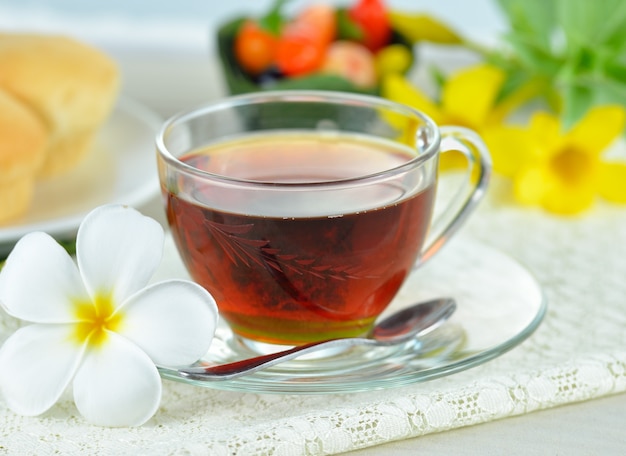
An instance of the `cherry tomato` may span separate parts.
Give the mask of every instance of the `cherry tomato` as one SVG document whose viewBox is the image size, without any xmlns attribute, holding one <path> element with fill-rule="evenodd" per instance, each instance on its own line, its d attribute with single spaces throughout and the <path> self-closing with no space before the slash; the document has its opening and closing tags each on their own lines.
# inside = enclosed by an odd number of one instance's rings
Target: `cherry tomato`
<svg viewBox="0 0 626 456">
<path fill-rule="evenodd" d="M 363 44 L 373 52 L 377 51 L 389 43 L 391 36 L 392 28 L 383 0 L 358 0 L 348 11 L 349 17 L 360 26 L 364 34 Z"/>
<path fill-rule="evenodd" d="M 335 12 L 329 5 L 319 4 L 308 7 L 303 10 L 295 19 L 292 26 L 300 28 L 321 44 L 328 45 L 335 39 L 336 21 Z"/>
<path fill-rule="evenodd" d="M 320 68 L 324 61 L 326 53 L 326 48 L 318 45 L 312 40 L 305 37 L 297 36 L 283 37 L 277 45 L 276 54 L 276 63 L 281 72 L 287 76 L 298 76 L 307 74 L 315 71 Z"/>
<path fill-rule="evenodd" d="M 313 5 L 302 12 L 291 22 L 285 26 L 282 34 L 277 44 L 275 59 L 277 66 L 281 72 L 288 76 L 298 76 L 307 74 L 318 70 L 324 62 L 327 49 L 335 35 L 335 17 L 334 10 L 328 5 Z"/>
<path fill-rule="evenodd" d="M 253 21 L 249 20 L 242 24 L 235 38 L 234 47 L 234 51 L 235 57 L 240 66 L 247 72 L 253 75 L 257 75 L 263 72 L 274 62 L 277 43 L 277 38 L 269 32 L 265 30 Z"/>
</svg>

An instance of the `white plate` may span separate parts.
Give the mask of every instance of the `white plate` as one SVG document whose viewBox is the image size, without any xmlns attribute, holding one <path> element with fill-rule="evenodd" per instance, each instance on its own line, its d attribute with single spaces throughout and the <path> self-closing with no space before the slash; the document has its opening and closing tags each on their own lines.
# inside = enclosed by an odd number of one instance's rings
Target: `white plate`
<svg viewBox="0 0 626 456">
<path fill-rule="evenodd" d="M 81 163 L 68 173 L 37 184 L 33 203 L 26 215 L 14 223 L 0 226 L 0 253 L 8 250 L 22 236 L 33 231 L 44 231 L 59 239 L 72 239 L 83 217 L 95 207 L 109 203 L 118 203 L 136 206 L 143 204 L 156 195 L 159 190 L 154 141 L 155 136 L 162 123 L 162 119 L 147 108 L 130 99 L 120 98 L 109 119 L 98 135 L 94 147 Z"/>
<path fill-rule="evenodd" d="M 164 378 L 203 387 L 236 391 L 288 394 L 319 394 L 355 392 L 402 386 L 452 374 L 484 363 L 512 349 L 531 335 L 543 319 L 547 304 L 540 286 L 533 276 L 519 263 L 499 251 L 461 236 L 455 239 L 423 267 L 413 272 L 394 301 L 386 311 L 385 315 L 416 302 L 444 296 L 453 297 L 457 302 L 458 309 L 448 322 L 422 338 L 393 347 L 355 347 L 328 357 L 296 359 L 252 374 L 231 380 L 213 381 L 201 381 L 182 378 L 175 369 L 161 367 L 160 372 Z M 256 354 L 223 323 L 219 327 L 209 351 L 198 364 L 211 365 L 235 361 Z"/>
</svg>

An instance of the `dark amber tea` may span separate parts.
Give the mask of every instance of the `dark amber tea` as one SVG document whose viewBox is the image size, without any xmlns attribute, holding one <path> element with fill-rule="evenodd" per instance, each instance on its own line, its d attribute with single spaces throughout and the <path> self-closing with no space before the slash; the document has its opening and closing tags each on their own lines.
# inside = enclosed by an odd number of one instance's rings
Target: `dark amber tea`
<svg viewBox="0 0 626 456">
<path fill-rule="evenodd" d="M 434 196 L 433 179 L 427 179 L 419 173 L 391 177 L 375 184 L 351 185 L 350 179 L 397 167 L 414 158 L 414 152 L 409 148 L 387 141 L 336 133 L 331 134 L 274 132 L 248 135 L 244 138 L 222 143 L 178 157 L 183 163 L 224 177 L 215 185 L 184 182 L 170 183 L 166 186 L 168 218 L 179 249 L 193 279 L 208 289 L 216 299 L 222 316 L 236 333 L 252 340 L 283 344 L 298 344 L 327 338 L 357 336 L 365 333 L 392 299 L 410 271 L 422 246 L 430 223 Z M 345 190 L 329 190 L 319 182 L 346 180 Z M 260 191 L 228 178 L 265 183 Z M 294 191 L 283 191 L 293 183 Z"/>
</svg>

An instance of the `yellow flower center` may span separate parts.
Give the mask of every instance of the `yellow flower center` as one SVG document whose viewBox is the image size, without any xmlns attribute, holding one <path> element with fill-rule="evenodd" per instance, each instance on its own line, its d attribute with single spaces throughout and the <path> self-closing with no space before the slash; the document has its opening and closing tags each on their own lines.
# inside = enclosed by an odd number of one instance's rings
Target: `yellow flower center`
<svg viewBox="0 0 626 456">
<path fill-rule="evenodd" d="M 114 331 L 119 328 L 122 318 L 121 314 L 114 312 L 115 308 L 110 295 L 98 294 L 92 302 L 76 302 L 76 316 L 79 322 L 76 325 L 74 336 L 77 341 L 82 344 L 86 342 L 93 347 L 101 346 L 106 341 L 107 335 L 107 331 Z"/>
<path fill-rule="evenodd" d="M 594 163 L 591 157 L 586 153 L 578 149 L 571 147 L 566 147 L 552 158 L 550 162 L 550 169 L 564 184 L 574 185 L 580 184 L 586 178 L 592 175 Z"/>
</svg>

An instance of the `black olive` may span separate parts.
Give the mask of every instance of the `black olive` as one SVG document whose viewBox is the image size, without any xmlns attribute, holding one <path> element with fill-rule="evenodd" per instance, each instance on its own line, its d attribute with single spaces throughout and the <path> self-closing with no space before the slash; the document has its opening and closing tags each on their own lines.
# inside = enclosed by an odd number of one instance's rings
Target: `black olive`
<svg viewBox="0 0 626 456">
<path fill-rule="evenodd" d="M 263 88 L 269 88 L 284 77 L 284 74 L 275 66 L 270 66 L 264 71 L 255 78 L 256 83 Z"/>
</svg>

